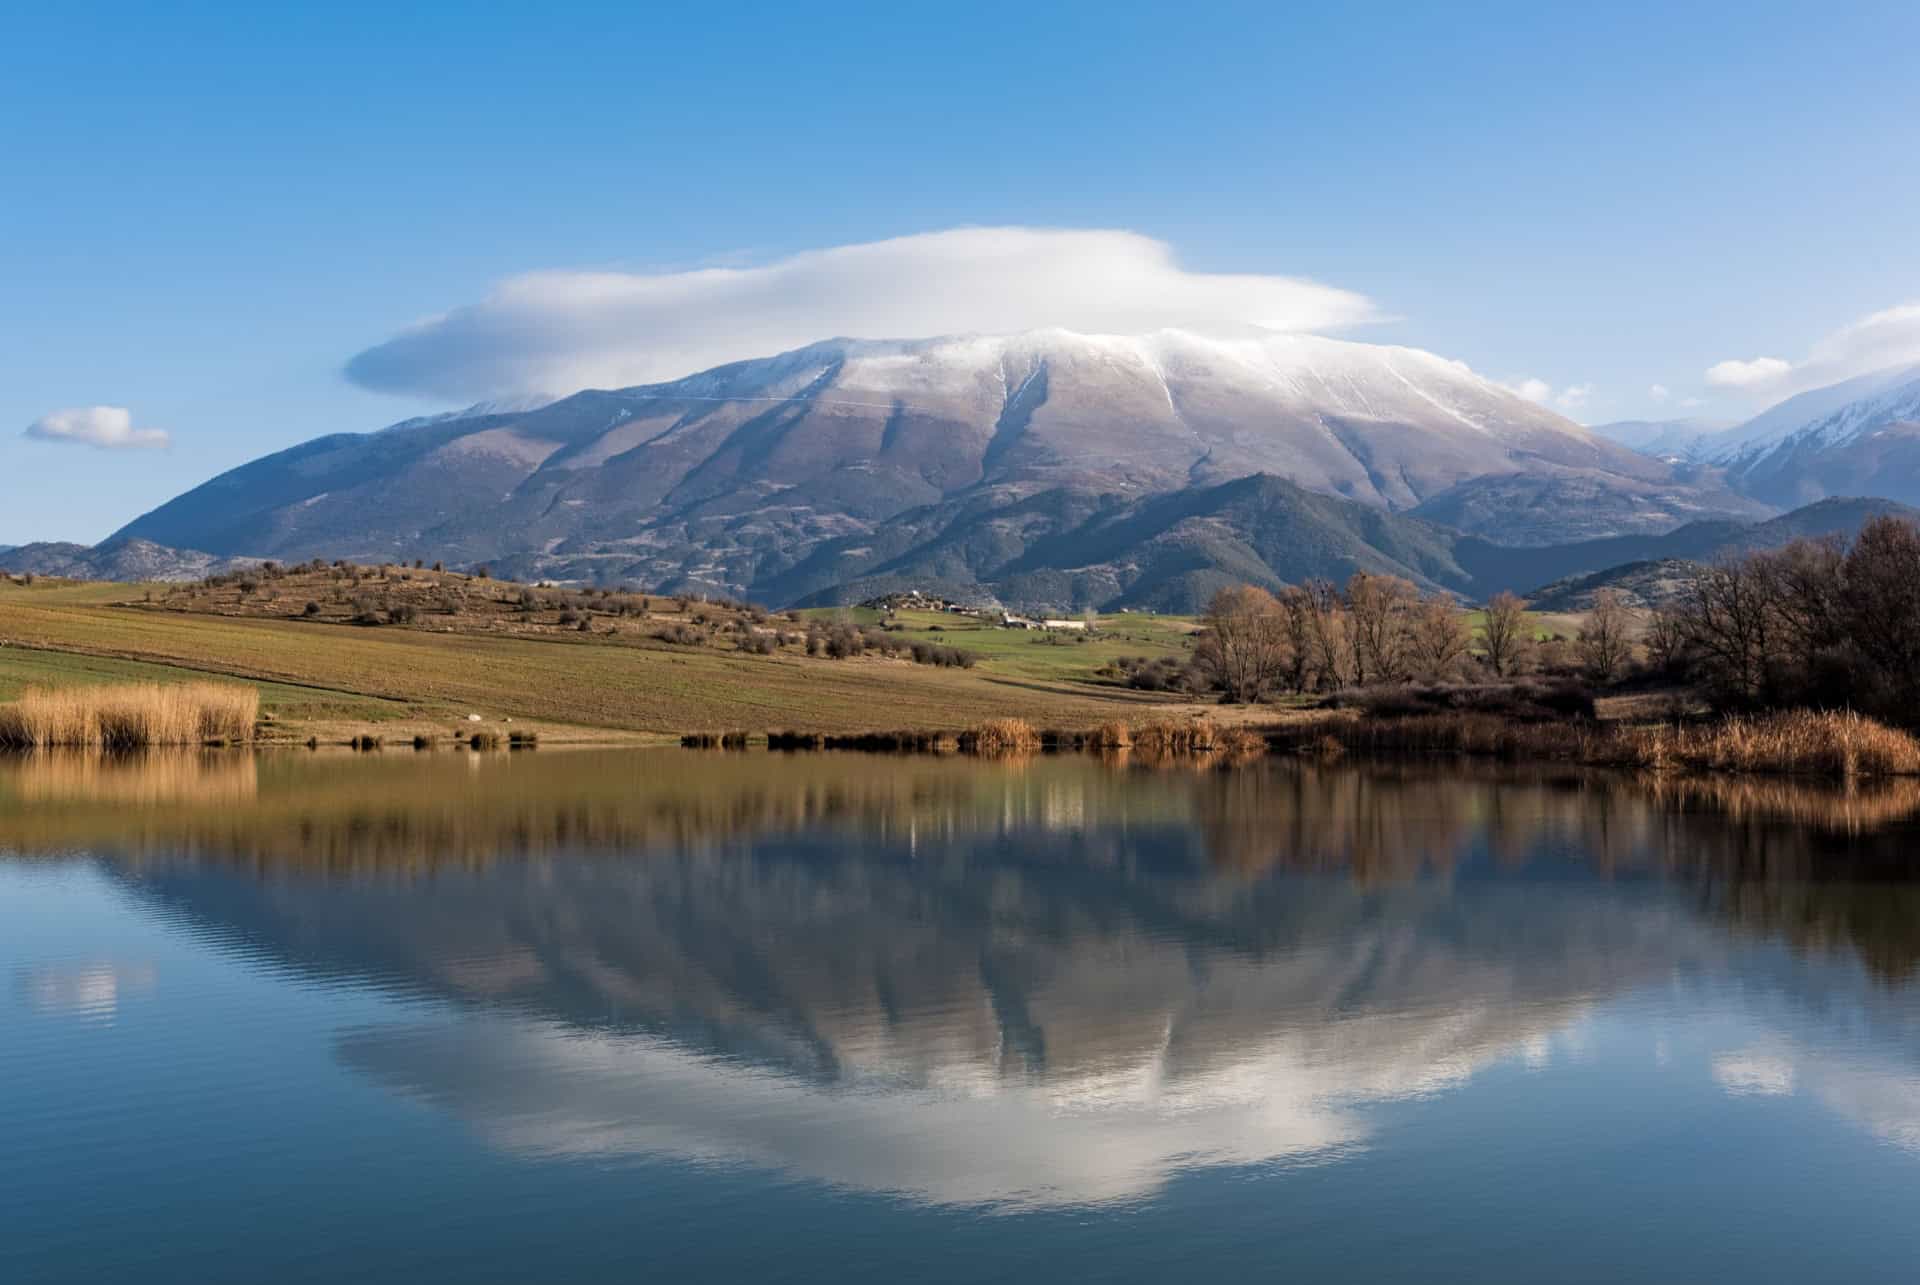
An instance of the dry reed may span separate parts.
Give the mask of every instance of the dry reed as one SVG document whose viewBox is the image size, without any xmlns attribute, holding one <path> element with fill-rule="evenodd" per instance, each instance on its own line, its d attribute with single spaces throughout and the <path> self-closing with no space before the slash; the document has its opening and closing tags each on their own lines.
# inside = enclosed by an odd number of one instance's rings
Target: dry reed
<svg viewBox="0 0 1920 1285">
<path fill-rule="evenodd" d="M 172 685 L 146 684 L 27 690 L 16 702 L 0 706 L 0 749 L 81 748 L 120 751 L 152 747 L 250 742 L 259 711 L 259 692 L 251 687 L 206 683 Z"/>
<path fill-rule="evenodd" d="M 960 748 L 968 753 L 983 754 L 1001 754 L 1031 752 L 1041 747 L 1041 738 L 1029 722 L 1018 718 L 1001 718 L 987 721 L 962 733 L 959 739 Z"/>
<path fill-rule="evenodd" d="M 1200 718 L 1185 723 L 1160 721 L 1132 730 L 1132 743 L 1134 747 L 1150 754 L 1189 754 L 1206 753 L 1221 747 L 1221 735 L 1210 719 Z"/>
<path fill-rule="evenodd" d="M 1580 723 L 1520 723 L 1493 715 L 1463 713 L 1387 718 L 1338 718 L 1310 721 L 1283 729 L 1306 747 L 1321 748 L 1330 740 L 1349 750 L 1384 753 L 1450 754 L 1495 757 L 1515 761 L 1555 761 L 1646 770 L 1802 775 L 1836 778 L 1920 774 L 1920 740 L 1853 712 L 1801 710 L 1683 726 L 1647 725 L 1618 727 Z"/>
</svg>

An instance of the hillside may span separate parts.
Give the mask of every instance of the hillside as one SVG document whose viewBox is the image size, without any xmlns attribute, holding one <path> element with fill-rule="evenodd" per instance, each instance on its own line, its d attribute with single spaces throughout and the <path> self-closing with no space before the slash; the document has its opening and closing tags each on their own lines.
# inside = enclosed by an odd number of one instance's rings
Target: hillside
<svg viewBox="0 0 1920 1285">
<path fill-rule="evenodd" d="M 1105 510 L 1266 474 L 1387 513 L 1406 512 L 1487 476 L 1576 478 L 1591 502 L 1576 509 L 1557 496 L 1537 506 L 1526 530 L 1536 542 L 1617 531 L 1652 532 L 1707 513 L 1753 514 L 1753 505 L 1674 478 L 1671 469 L 1583 429 L 1450 361 L 1416 350 L 1265 333 L 1228 339 L 1170 330 L 1130 337 L 1044 332 L 910 341 L 836 340 L 658 385 L 576 395 L 531 411 L 493 407 L 400 424 L 377 434 L 328 436 L 231 471 L 129 524 L 120 535 L 227 556 L 393 561 L 426 556 L 520 576 L 712 591 L 778 602 L 815 598 L 939 537 L 956 553 L 943 564 L 979 579 L 984 567 L 1028 556 L 1036 538 L 1074 529 Z M 1450 521 L 1504 539 L 1516 520 L 1509 506 L 1460 505 Z"/>
<path fill-rule="evenodd" d="M 1531 609 L 1543 613 L 1583 613 L 1592 609 L 1596 595 L 1605 588 L 1617 591 L 1627 605 L 1642 609 L 1665 607 L 1683 597 L 1702 568 L 1701 563 L 1677 559 L 1660 559 L 1626 564 L 1593 574 L 1562 579 L 1526 595 Z"/>
<path fill-rule="evenodd" d="M 1701 521 L 1658 536 L 1630 536 L 1532 548 L 1515 548 L 1464 537 L 1454 547 L 1454 555 L 1471 580 L 1476 595 L 1484 597 L 1503 589 L 1525 594 L 1569 578 L 1586 576 L 1631 564 L 1675 560 L 1705 562 L 1724 552 L 1777 547 L 1797 538 L 1853 534 L 1870 516 L 1891 515 L 1920 521 L 1920 510 L 1889 500 L 1834 497 L 1763 522 Z"/>
</svg>

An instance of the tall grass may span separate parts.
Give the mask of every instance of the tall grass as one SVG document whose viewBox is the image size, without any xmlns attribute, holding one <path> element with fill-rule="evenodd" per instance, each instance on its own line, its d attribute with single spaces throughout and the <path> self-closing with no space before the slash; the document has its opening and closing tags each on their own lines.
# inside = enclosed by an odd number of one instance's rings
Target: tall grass
<svg viewBox="0 0 1920 1285">
<path fill-rule="evenodd" d="M 1018 718 L 1002 718 L 989 720 L 962 733 L 959 739 L 960 747 L 968 753 L 988 754 L 1026 753 L 1036 750 L 1042 745 L 1040 735 L 1028 721 Z"/>
<path fill-rule="evenodd" d="M 1366 752 L 1489 756 L 1515 761 L 1557 761 L 1645 770 L 1800 775 L 1845 779 L 1867 776 L 1920 774 L 1920 740 L 1855 713 L 1799 710 L 1685 726 L 1607 726 L 1579 722 L 1523 723 L 1488 714 L 1459 713 L 1380 718 L 1346 716 L 1308 721 L 1282 729 L 1306 749 L 1331 740 L 1345 749 Z"/>
<path fill-rule="evenodd" d="M 1205 754 L 1221 748 L 1221 734 L 1211 719 L 1201 718 L 1186 722 L 1156 722 L 1132 729 L 1131 740 L 1134 748 L 1149 754 Z"/>
<path fill-rule="evenodd" d="M 252 740 L 259 704 L 259 692 L 252 687 L 207 683 L 171 685 L 142 684 L 27 690 L 16 702 L 0 706 L 0 749 L 78 748 L 128 751 L 146 747 L 241 743 Z"/>
</svg>

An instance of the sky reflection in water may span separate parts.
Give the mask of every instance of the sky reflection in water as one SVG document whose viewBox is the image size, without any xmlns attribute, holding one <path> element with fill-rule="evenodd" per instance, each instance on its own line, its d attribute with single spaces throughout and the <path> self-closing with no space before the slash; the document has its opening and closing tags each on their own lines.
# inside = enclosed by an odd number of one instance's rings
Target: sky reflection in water
<svg viewBox="0 0 1920 1285">
<path fill-rule="evenodd" d="M 1920 1011 L 1913 986 L 1920 922 L 1904 861 L 1920 799 L 1904 788 L 1834 797 L 1791 785 L 1687 786 L 1271 763 L 1227 772 L 1061 758 L 986 765 L 958 760 L 665 754 L 386 757 L 383 761 L 225 756 L 148 765 L 42 760 L 0 766 L 0 912 L 18 1004 L 5 1012 L 13 1131 L 24 1146 L 52 1146 L 49 1112 L 77 1164 L 110 1112 L 62 1091 L 63 1067 L 104 1088 L 144 1074 L 154 1106 L 183 1058 L 258 1093 L 261 1067 L 219 1056 L 254 1016 L 291 1032 L 284 1060 L 301 1076 L 340 1080 L 298 1111 L 319 1138 L 398 1110 L 413 1129 L 452 1130 L 514 1173 L 620 1170 L 655 1218 L 694 1225 L 699 1172 L 778 1204 L 758 1182 L 797 1183 L 828 1228 L 860 1197 L 975 1216 L 1107 1211 L 1092 1226 L 1177 1206 L 1204 1176 L 1266 1175 L 1319 1237 L 1288 1255 L 1354 1254 L 1354 1181 L 1411 1230 L 1465 1186 L 1493 1205 L 1530 1203 L 1580 1164 L 1610 1177 L 1552 1207 L 1562 1252 L 1604 1262 L 1603 1231 L 1670 1185 L 1694 1191 L 1695 1233 L 1717 1199 L 1763 1275 L 1790 1267 L 1750 1186 L 1752 1165 L 1827 1166 L 1874 1191 L 1797 1196 L 1799 1215 L 1874 1230 L 1849 1250 L 1867 1277 L 1912 1249 L 1912 1232 L 1874 1222 L 1920 1180 Z M 483 1182 L 402 1132 L 361 1143 L 383 1184 Z M 1258 1229 L 1217 1207 L 1189 1229 L 1233 1264 L 1262 1245 Z M 238 1108 L 196 1148 L 291 1146 L 276 1122 Z M 1434 1230 L 1454 1252 L 1497 1254 L 1517 1233 L 1465 1218 Z M 119 1061 L 70 1022 L 119 1030 Z M 35 1159 L 16 1150 L 0 1167 L 10 1188 Z"/>
</svg>

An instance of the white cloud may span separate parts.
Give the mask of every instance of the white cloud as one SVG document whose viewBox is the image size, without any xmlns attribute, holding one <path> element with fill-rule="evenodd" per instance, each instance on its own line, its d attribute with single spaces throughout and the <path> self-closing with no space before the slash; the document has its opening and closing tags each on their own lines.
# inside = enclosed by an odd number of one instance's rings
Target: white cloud
<svg viewBox="0 0 1920 1285">
<path fill-rule="evenodd" d="M 952 230 L 803 252 L 762 266 L 648 274 L 542 271 L 505 279 L 482 301 L 433 317 L 352 358 L 348 378 L 369 389 L 461 401 L 532 392 L 552 393 L 668 380 L 730 361 L 769 355 L 831 337 L 920 337 L 948 333 L 1001 333 L 1054 326 L 1094 332 L 1135 333 L 1168 326 L 1238 323 L 1290 331 L 1338 329 L 1378 318 L 1372 303 L 1358 293 L 1278 275 L 1194 273 L 1179 266 L 1167 244 L 1127 231 L 1000 228 Z"/>
<path fill-rule="evenodd" d="M 85 445 L 108 450 L 164 449 L 170 445 L 170 435 L 164 430 L 134 427 L 131 412 L 125 407 L 91 406 L 56 410 L 34 421 L 25 431 L 25 436 L 41 440 Z"/>
<path fill-rule="evenodd" d="M 1782 398 L 1874 371 L 1920 361 L 1920 302 L 1910 302 L 1876 312 L 1826 335 L 1814 344 L 1805 360 L 1794 362 L 1775 357 L 1720 361 L 1706 371 L 1707 381 L 1714 386 L 1738 389 L 1772 398 Z"/>
<path fill-rule="evenodd" d="M 1549 402 L 1553 395 L 1552 386 L 1545 381 L 1534 377 L 1515 376 L 1496 382 L 1510 391 L 1530 401 L 1543 405 Z"/>
<path fill-rule="evenodd" d="M 1662 384 L 1656 383 L 1649 386 L 1648 395 L 1655 403 L 1665 403 L 1671 396 L 1670 390 Z"/>
<path fill-rule="evenodd" d="M 1592 383 L 1583 383 L 1566 387 L 1554 399 L 1554 404 L 1564 411 L 1572 413 L 1583 409 L 1591 398 L 1596 388 Z"/>
<path fill-rule="evenodd" d="M 1528 376 L 1511 376 L 1495 382 L 1521 397 L 1540 405 L 1556 407 L 1566 413 L 1571 414 L 1585 408 L 1596 390 L 1592 383 L 1573 384 L 1557 390 L 1548 381 Z"/>
<path fill-rule="evenodd" d="M 1711 386 L 1729 388 L 1759 388 L 1780 383 L 1793 369 L 1791 363 L 1773 357 L 1762 357 L 1750 360 L 1724 360 L 1713 365 L 1705 373 L 1706 380 Z"/>
</svg>

